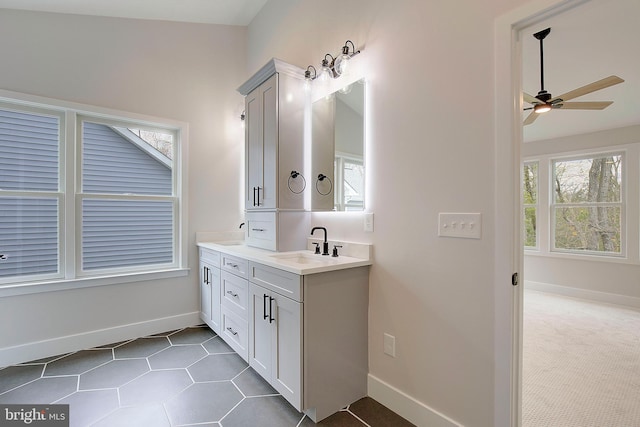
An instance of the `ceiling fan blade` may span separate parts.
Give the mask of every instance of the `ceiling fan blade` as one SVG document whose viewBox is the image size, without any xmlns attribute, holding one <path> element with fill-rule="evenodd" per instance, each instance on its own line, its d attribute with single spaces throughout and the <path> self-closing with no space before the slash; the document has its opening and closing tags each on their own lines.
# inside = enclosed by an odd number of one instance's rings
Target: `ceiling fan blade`
<svg viewBox="0 0 640 427">
<path fill-rule="evenodd" d="M 560 99 L 564 101 L 567 101 L 608 87 L 624 82 L 624 80 L 617 76 L 613 75 L 600 80 L 563 94 L 554 98 L 549 102 L 554 102 L 555 100 Z"/>
<path fill-rule="evenodd" d="M 537 104 L 541 102 L 541 101 L 533 96 L 523 92 L 523 100 L 528 103 L 531 104 Z"/>
<path fill-rule="evenodd" d="M 528 117 L 524 120 L 523 125 L 525 126 L 531 124 L 537 119 L 540 114 L 533 111 L 527 116 Z"/>
<path fill-rule="evenodd" d="M 602 110 L 604 109 L 613 103 L 613 101 L 605 101 L 601 102 L 573 102 L 559 103 L 553 107 L 559 109 L 563 109 L 570 110 L 568 109 L 577 110 Z"/>
</svg>

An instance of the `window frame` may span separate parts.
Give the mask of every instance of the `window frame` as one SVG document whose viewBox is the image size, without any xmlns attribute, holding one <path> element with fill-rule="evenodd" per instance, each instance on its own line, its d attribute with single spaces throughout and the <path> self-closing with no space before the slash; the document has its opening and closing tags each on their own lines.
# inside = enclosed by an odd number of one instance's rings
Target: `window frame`
<svg viewBox="0 0 640 427">
<path fill-rule="evenodd" d="M 627 191 L 627 149 L 605 150 L 591 150 L 576 154 L 562 155 L 553 155 L 549 157 L 549 207 L 548 211 L 549 219 L 549 252 L 559 254 L 598 257 L 613 259 L 620 258 L 627 259 L 627 243 L 628 237 L 626 233 L 627 227 L 627 199 L 626 195 Z M 592 159 L 614 156 L 621 156 L 620 165 L 620 202 L 595 202 L 573 203 L 556 203 L 555 187 L 556 171 L 556 162 Z M 556 248 L 556 217 L 555 213 L 557 207 L 576 208 L 603 207 L 619 207 L 620 211 L 620 252 L 610 252 L 587 250 L 580 250 L 561 248 Z"/>
<path fill-rule="evenodd" d="M 58 274 L 23 276 L 0 280 L 0 297 L 104 285 L 186 276 L 188 272 L 188 256 L 187 213 L 188 201 L 187 182 L 188 140 L 188 124 L 184 122 L 36 96 L 13 92 L 0 89 L 0 106 L 5 109 L 60 116 L 60 134 L 58 206 L 58 252 Z M 81 192 L 81 139 L 82 133 L 78 131 L 83 119 L 96 123 L 160 130 L 172 132 L 175 136 L 172 172 L 173 194 L 166 197 L 173 200 L 173 263 L 167 264 L 102 270 L 80 271 L 81 243 L 81 207 L 84 196 Z M 38 195 L 35 191 L 28 195 Z M 9 195 L 10 191 L 2 194 Z"/>
</svg>

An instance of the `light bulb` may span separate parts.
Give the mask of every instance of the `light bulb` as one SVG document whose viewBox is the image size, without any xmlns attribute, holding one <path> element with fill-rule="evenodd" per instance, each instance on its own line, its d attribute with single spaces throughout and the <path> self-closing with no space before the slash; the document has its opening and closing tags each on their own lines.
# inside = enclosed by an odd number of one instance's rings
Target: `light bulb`
<svg viewBox="0 0 640 427">
<path fill-rule="evenodd" d="M 546 104 L 539 104 L 535 105 L 534 109 L 534 113 L 535 112 L 539 114 L 547 112 L 551 110 L 552 108 L 550 104 L 544 103 Z"/>
<path fill-rule="evenodd" d="M 343 54 L 337 57 L 335 61 L 334 69 L 335 69 L 337 75 L 341 75 L 345 73 L 347 70 L 350 58 L 351 57 L 347 54 L 343 53 Z"/>
</svg>

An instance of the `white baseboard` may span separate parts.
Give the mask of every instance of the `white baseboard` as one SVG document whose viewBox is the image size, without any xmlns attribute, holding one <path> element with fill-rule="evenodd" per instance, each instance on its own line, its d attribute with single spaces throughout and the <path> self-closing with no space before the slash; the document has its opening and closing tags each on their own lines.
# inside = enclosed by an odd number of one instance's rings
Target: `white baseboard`
<svg viewBox="0 0 640 427">
<path fill-rule="evenodd" d="M 202 323 L 199 317 L 199 312 L 193 312 L 184 314 L 113 327 L 43 340 L 0 349 L 0 367 L 21 363 L 107 344 L 133 339 L 140 337 L 195 325 Z"/>
<path fill-rule="evenodd" d="M 596 291 L 582 289 L 546 283 L 525 280 L 525 289 L 538 291 L 556 294 L 570 297 L 623 306 L 638 310 L 640 309 L 640 298 L 635 297 Z"/>
<path fill-rule="evenodd" d="M 419 427 L 464 427 L 456 422 L 396 388 L 374 376 L 370 374 L 368 376 L 368 395 L 375 400 L 398 414 Z"/>
</svg>

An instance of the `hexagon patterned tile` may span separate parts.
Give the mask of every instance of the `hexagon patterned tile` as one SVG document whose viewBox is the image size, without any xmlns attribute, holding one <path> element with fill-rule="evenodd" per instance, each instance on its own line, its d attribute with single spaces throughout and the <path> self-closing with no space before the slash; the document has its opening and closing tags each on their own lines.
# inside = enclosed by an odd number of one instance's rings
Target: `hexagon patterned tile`
<svg viewBox="0 0 640 427">
<path fill-rule="evenodd" d="M 0 369 L 0 404 L 70 404 L 70 427 L 149 427 L 196 426 L 235 427 L 247 426 L 276 427 L 307 427 L 315 425 L 309 418 L 298 412 L 222 340 L 207 327 L 200 325 L 57 356 Z M 329 427 L 360 427 L 365 426 L 386 427 L 407 427 L 411 424 L 372 399 L 364 398 L 317 424 Z"/>
</svg>

